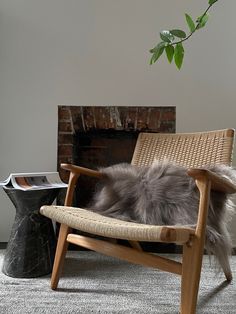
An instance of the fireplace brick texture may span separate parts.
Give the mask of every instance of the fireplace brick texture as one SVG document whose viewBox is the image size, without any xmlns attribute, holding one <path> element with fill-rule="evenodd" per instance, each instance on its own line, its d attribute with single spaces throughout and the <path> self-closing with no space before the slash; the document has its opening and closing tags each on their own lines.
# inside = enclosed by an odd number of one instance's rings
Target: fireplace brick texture
<svg viewBox="0 0 236 314">
<path fill-rule="evenodd" d="M 76 163 L 74 156 L 74 149 L 77 144 L 76 142 L 78 132 L 85 132 L 100 130 L 122 130 L 128 132 L 138 132 L 143 131 L 169 133 L 174 133 L 175 129 L 176 111 L 174 106 L 168 107 L 125 107 L 103 106 L 96 107 L 94 106 L 70 106 L 60 105 L 58 108 L 58 170 L 63 181 L 68 182 L 68 173 L 60 168 L 60 163 Z"/>
</svg>

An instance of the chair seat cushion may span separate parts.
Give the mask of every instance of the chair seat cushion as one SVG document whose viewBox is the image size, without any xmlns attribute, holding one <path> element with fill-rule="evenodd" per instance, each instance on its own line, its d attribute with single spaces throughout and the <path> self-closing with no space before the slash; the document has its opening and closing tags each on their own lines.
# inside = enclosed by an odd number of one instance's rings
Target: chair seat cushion
<svg viewBox="0 0 236 314">
<path fill-rule="evenodd" d="M 194 234 L 195 230 L 187 226 L 160 226 L 144 224 L 139 224 L 139 223 L 123 221 L 118 219 L 108 217 L 92 212 L 88 210 L 74 207 L 60 206 L 43 206 L 40 210 L 41 214 L 58 222 L 67 225 L 72 228 L 85 232 L 101 236 L 119 239 L 138 241 L 161 242 L 175 243 L 179 244 L 186 243 L 189 239 L 191 234 Z"/>
</svg>

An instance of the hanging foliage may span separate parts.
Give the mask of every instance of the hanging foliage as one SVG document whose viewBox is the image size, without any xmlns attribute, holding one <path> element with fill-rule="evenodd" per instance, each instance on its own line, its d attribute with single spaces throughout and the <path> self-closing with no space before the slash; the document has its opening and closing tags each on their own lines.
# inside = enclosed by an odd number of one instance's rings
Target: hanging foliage
<svg viewBox="0 0 236 314">
<path fill-rule="evenodd" d="M 204 13 L 199 16 L 195 21 L 189 14 L 185 13 L 185 18 L 189 31 L 187 36 L 186 32 L 180 29 L 164 30 L 160 32 L 160 37 L 161 41 L 153 48 L 149 51 L 152 55 L 150 60 L 150 64 L 155 63 L 160 57 L 163 53 L 165 51 L 166 56 L 170 64 L 173 59 L 178 69 L 180 69 L 183 63 L 184 56 L 185 52 L 183 44 L 186 41 L 198 30 L 205 26 L 209 18 L 208 12 L 213 5 L 220 0 L 208 0 L 208 6 Z"/>
</svg>

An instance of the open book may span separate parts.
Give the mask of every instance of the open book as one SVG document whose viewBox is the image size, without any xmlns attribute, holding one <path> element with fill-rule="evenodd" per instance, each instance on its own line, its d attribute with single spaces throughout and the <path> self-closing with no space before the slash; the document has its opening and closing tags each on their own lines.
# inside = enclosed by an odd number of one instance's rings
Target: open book
<svg viewBox="0 0 236 314">
<path fill-rule="evenodd" d="M 13 188 L 25 191 L 28 190 L 53 189 L 51 188 L 65 188 L 69 185 L 64 183 L 63 183 L 60 177 L 58 172 L 44 172 L 40 173 L 16 173 L 10 174 L 8 178 L 0 183 L 0 186 L 12 187 Z"/>
</svg>

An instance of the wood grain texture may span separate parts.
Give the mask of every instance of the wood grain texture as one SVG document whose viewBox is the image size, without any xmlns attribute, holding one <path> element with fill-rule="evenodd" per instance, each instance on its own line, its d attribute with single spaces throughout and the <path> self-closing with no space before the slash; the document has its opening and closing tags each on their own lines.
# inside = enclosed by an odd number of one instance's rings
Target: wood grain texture
<svg viewBox="0 0 236 314">
<path fill-rule="evenodd" d="M 166 271 L 180 275 L 182 272 L 182 268 L 181 263 L 161 257 L 157 256 L 147 253 L 143 252 L 139 252 L 138 250 L 122 246 L 122 245 L 115 244 L 100 240 L 83 236 L 73 234 L 69 234 L 66 240 L 70 243 L 76 244 L 106 255 L 116 257 L 130 262 L 136 264 L 140 264 L 145 266 L 157 268 Z"/>
</svg>

